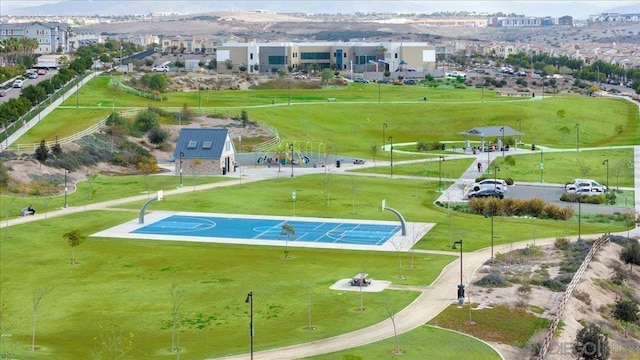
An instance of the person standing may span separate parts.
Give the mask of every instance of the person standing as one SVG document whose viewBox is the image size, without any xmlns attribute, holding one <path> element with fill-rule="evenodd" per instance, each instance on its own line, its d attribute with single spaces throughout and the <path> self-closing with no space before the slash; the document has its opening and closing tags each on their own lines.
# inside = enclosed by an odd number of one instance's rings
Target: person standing
<svg viewBox="0 0 640 360">
<path fill-rule="evenodd" d="M 478 162 L 477 165 L 478 172 L 482 172 L 482 166 L 481 162 Z"/>
</svg>

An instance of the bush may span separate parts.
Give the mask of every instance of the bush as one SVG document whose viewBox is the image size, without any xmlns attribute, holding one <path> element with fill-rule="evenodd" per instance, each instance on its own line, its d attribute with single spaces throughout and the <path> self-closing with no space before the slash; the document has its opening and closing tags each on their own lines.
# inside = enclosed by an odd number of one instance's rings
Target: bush
<svg viewBox="0 0 640 360">
<path fill-rule="evenodd" d="M 555 248 L 558 249 L 563 250 L 567 249 L 570 242 L 570 239 L 566 237 L 560 237 L 555 239 L 554 244 Z"/>
<path fill-rule="evenodd" d="M 556 292 L 560 292 L 565 290 L 565 285 L 560 282 L 560 281 L 553 279 L 547 279 L 542 281 L 542 285 L 552 291 Z"/>
<path fill-rule="evenodd" d="M 529 214 L 536 217 L 539 217 L 542 213 L 546 204 L 542 199 L 538 198 L 531 198 L 524 201 L 524 209 L 525 213 Z"/>
<path fill-rule="evenodd" d="M 589 293 L 586 292 L 578 289 L 575 289 L 572 294 L 575 298 L 579 300 L 588 305 L 591 305 L 591 301 Z"/>
<path fill-rule="evenodd" d="M 487 275 L 473 284 L 483 287 L 508 287 L 512 285 L 500 274 L 496 273 L 491 274 Z"/>
<path fill-rule="evenodd" d="M 136 129 L 143 132 L 147 132 L 155 128 L 159 127 L 159 116 L 154 112 L 150 110 L 146 110 L 139 112 L 135 119 L 134 125 Z"/>
</svg>

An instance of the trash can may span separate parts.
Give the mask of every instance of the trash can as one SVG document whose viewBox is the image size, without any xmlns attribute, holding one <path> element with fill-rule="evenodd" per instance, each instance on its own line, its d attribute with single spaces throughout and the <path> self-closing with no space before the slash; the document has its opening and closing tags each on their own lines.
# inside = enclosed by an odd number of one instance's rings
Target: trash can
<svg viewBox="0 0 640 360">
<path fill-rule="evenodd" d="M 534 151 L 536 150 L 536 148 L 535 144 L 532 144 L 531 146 L 531 150 Z"/>
<path fill-rule="evenodd" d="M 336 163 L 336 168 L 340 168 L 341 164 L 340 160 L 337 160 Z"/>
<path fill-rule="evenodd" d="M 223 167 L 222 170 L 222 175 L 226 175 L 227 169 L 226 171 L 226 167 Z"/>
<path fill-rule="evenodd" d="M 234 162 L 234 171 L 235 173 L 238 167 L 238 164 L 235 164 Z"/>
</svg>

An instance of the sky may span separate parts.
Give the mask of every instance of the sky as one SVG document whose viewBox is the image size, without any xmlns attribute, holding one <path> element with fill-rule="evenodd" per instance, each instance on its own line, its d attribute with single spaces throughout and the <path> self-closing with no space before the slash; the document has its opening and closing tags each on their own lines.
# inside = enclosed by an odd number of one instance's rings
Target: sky
<svg viewBox="0 0 640 360">
<path fill-rule="evenodd" d="M 481 0 L 471 1 L 435 0 L 425 1 L 403 1 L 403 3 L 412 5 L 412 12 L 416 7 L 423 8 L 425 13 L 440 11 L 455 11 L 498 12 L 513 13 L 531 16 L 549 16 L 556 17 L 566 15 L 570 15 L 578 19 L 585 19 L 591 14 L 596 14 L 614 8 L 622 6 L 630 6 L 637 7 L 636 12 L 640 12 L 640 0 L 631 1 L 599 0 L 539 0 L 535 1 L 527 0 L 497 0 L 487 1 Z M 338 6 L 326 8 L 338 9 L 344 13 L 349 12 L 350 4 L 355 8 L 361 8 L 362 4 L 376 4 L 375 8 L 379 8 L 385 11 L 395 11 L 402 12 L 402 9 L 392 6 L 398 1 L 390 0 L 378 0 L 356 1 L 345 0 L 341 1 L 324 1 L 325 4 L 334 3 Z M 4 13 L 10 9 L 34 6 L 59 2 L 61 0 L 0 0 L 0 13 Z M 284 0 L 277 3 L 290 3 L 291 11 L 304 11 L 305 3 L 317 5 L 318 1 L 306 1 L 302 0 L 292 1 Z M 255 8 L 268 10 L 273 0 L 254 0 Z M 221 3 L 233 4 L 233 1 L 211 0 L 200 0 L 209 4 Z M 111 0 L 73 0 L 81 2 L 99 2 Z M 176 4 L 179 0 L 165 1 Z M 166 0 L 157 0 L 154 2 L 161 2 Z M 128 0 L 132 2 L 141 0 Z"/>
</svg>

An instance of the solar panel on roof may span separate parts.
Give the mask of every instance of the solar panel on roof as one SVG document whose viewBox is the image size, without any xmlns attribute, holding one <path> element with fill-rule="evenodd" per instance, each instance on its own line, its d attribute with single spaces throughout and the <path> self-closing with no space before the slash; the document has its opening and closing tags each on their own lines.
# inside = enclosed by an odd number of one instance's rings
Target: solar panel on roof
<svg viewBox="0 0 640 360">
<path fill-rule="evenodd" d="M 188 143 L 188 144 L 187 148 L 191 149 L 195 149 L 197 146 L 197 141 L 193 140 L 190 140 Z"/>
</svg>

